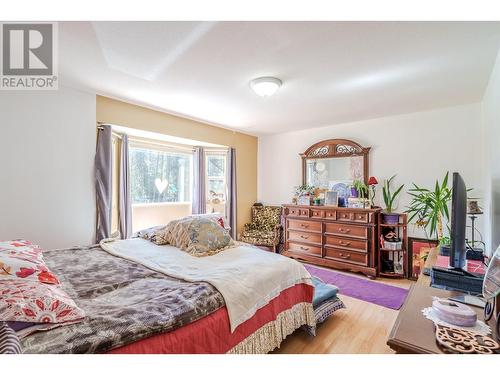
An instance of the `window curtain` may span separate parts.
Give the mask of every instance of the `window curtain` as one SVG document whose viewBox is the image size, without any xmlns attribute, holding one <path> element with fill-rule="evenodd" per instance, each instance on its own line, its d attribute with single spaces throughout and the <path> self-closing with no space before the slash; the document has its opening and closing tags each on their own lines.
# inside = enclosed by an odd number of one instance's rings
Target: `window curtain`
<svg viewBox="0 0 500 375">
<path fill-rule="evenodd" d="M 194 151 L 193 164 L 194 179 L 193 184 L 192 214 L 202 214 L 206 213 L 206 182 L 205 159 L 205 151 L 203 147 L 195 147 Z"/>
<path fill-rule="evenodd" d="M 98 126 L 98 132 L 96 153 L 95 160 L 95 179 L 96 189 L 97 211 L 96 244 L 102 239 L 110 237 L 111 228 L 112 206 L 112 164 L 113 160 L 112 155 L 112 131 L 111 126 L 107 125 Z"/>
<path fill-rule="evenodd" d="M 119 227 L 122 240 L 123 239 L 127 239 L 131 237 L 132 233 L 132 210 L 131 203 L 130 180 L 129 153 L 129 146 L 128 135 L 124 134 L 121 136 L 120 149 L 120 159 L 119 182 Z"/>
<path fill-rule="evenodd" d="M 237 196 L 236 173 L 236 151 L 234 148 L 230 148 L 228 152 L 226 177 L 227 179 L 227 186 L 228 192 L 226 202 L 226 216 L 228 223 L 231 228 L 231 232 L 230 233 L 234 240 L 236 239 L 237 233 L 236 221 L 237 209 Z"/>
</svg>

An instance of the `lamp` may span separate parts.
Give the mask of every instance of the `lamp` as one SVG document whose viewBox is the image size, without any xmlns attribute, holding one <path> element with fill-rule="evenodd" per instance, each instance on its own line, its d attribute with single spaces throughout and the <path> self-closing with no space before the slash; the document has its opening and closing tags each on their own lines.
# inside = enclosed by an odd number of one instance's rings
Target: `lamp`
<svg viewBox="0 0 500 375">
<path fill-rule="evenodd" d="M 254 92 L 258 95 L 262 97 L 268 97 L 276 93 L 281 86 L 283 82 L 279 79 L 274 77 L 260 77 L 250 81 L 250 86 Z"/>
<path fill-rule="evenodd" d="M 483 213 L 478 204 L 478 200 L 469 200 L 468 203 L 468 210 L 467 214 L 468 214 L 471 220 L 471 245 L 472 249 L 474 249 L 475 241 L 474 236 L 475 238 L 475 220 L 477 216 L 483 214 Z"/>
<path fill-rule="evenodd" d="M 371 206 L 374 207 L 375 189 L 378 182 L 376 178 L 377 177 L 372 176 L 370 178 L 369 176 L 368 184 L 370 187 L 372 192 L 371 197 Z"/>
</svg>

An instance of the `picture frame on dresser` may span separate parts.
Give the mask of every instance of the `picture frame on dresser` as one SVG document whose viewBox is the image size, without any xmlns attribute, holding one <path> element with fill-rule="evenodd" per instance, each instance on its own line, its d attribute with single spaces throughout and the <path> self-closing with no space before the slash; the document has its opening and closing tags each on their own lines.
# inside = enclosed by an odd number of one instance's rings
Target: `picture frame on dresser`
<svg viewBox="0 0 500 375">
<path fill-rule="evenodd" d="M 408 278 L 411 280 L 417 280 L 423 269 L 427 255 L 429 254 L 430 249 L 439 245 L 439 242 L 436 240 L 421 238 L 413 237 L 408 237 Z"/>
</svg>

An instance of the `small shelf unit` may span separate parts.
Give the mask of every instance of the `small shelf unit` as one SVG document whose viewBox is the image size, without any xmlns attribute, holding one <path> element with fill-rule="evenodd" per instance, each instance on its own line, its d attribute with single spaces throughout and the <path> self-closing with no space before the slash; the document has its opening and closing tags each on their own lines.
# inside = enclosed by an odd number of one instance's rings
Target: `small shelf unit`
<svg viewBox="0 0 500 375">
<path fill-rule="evenodd" d="M 390 278 L 404 278 L 408 277 L 407 225 L 407 214 L 398 214 L 398 222 L 393 224 L 384 223 L 383 218 L 383 213 L 379 213 L 377 235 L 377 240 L 379 241 L 378 258 L 378 276 Z M 383 247 L 383 242 L 388 242 L 385 238 L 390 233 L 394 233 L 401 241 L 401 249 L 393 249 Z"/>
</svg>

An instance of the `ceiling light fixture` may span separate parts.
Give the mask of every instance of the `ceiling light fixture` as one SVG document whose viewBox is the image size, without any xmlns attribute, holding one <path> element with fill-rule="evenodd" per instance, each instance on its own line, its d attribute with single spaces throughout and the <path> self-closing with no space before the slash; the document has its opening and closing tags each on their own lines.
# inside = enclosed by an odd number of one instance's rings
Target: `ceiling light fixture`
<svg viewBox="0 0 500 375">
<path fill-rule="evenodd" d="M 250 81 L 250 86 L 254 92 L 258 95 L 262 97 L 267 97 L 271 96 L 276 93 L 282 84 L 282 82 L 280 79 L 273 77 L 259 77 Z"/>
</svg>

